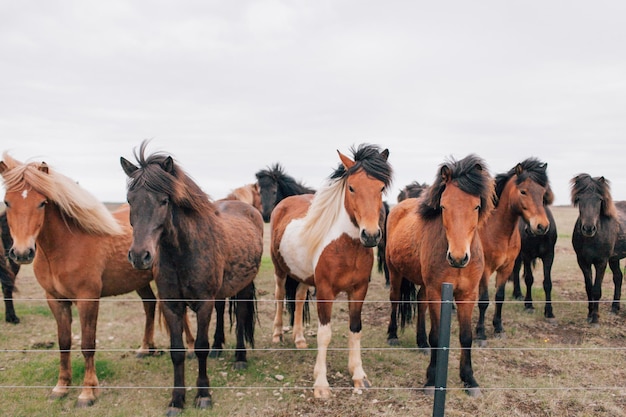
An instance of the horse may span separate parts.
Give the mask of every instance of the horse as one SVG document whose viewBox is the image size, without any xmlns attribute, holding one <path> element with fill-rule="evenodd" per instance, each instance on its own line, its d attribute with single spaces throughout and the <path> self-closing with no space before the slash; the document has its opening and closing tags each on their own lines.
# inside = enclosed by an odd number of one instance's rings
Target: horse
<svg viewBox="0 0 626 417">
<path fill-rule="evenodd" d="M 150 271 L 135 271 L 126 261 L 126 252 L 132 236 L 127 205 L 112 213 L 98 200 L 74 181 L 49 167 L 45 162 L 20 163 L 5 152 L 0 163 L 0 170 L 6 191 L 5 198 L 7 218 L 14 243 L 9 251 L 10 258 L 18 264 L 32 263 L 35 277 L 45 292 L 48 304 L 56 321 L 60 354 L 60 366 L 58 380 L 49 397 L 53 399 L 67 397 L 72 377 L 71 356 L 72 334 L 72 305 L 77 306 L 81 330 L 81 348 L 85 364 L 84 379 L 76 407 L 87 407 L 94 403 L 99 392 L 99 384 L 95 368 L 96 328 L 100 298 L 136 291 L 142 299 L 146 318 L 143 341 L 137 355 L 154 352 L 154 320 L 156 298 L 151 288 L 152 275 Z"/>
<path fill-rule="evenodd" d="M 483 226 L 493 207 L 493 180 L 482 158 L 472 154 L 458 161 L 452 159 L 440 165 L 436 179 L 419 199 L 412 198 L 404 200 L 390 210 L 387 226 L 387 250 L 386 255 L 390 276 L 391 317 L 387 333 L 397 338 L 397 311 L 400 304 L 406 304 L 406 300 L 400 293 L 408 287 L 402 283 L 406 281 L 423 287 L 423 298 L 427 301 L 431 322 L 429 337 L 431 358 L 426 373 L 425 393 L 434 394 L 435 368 L 438 352 L 441 292 L 442 284 L 446 282 L 453 284 L 459 327 L 459 340 L 462 348 L 460 362 L 460 377 L 468 394 L 472 396 L 480 396 L 480 388 L 473 374 L 471 357 L 472 335 L 472 312 L 478 297 L 478 288 L 484 266 L 482 243 L 477 230 Z M 424 322 L 426 303 L 418 303 L 419 321 Z"/>
<path fill-rule="evenodd" d="M 346 292 L 349 300 L 349 354 L 348 367 L 356 391 L 371 386 L 362 365 L 360 347 L 362 323 L 361 312 L 368 287 L 373 264 L 373 250 L 383 235 L 379 222 L 382 206 L 382 195 L 390 185 L 393 171 L 387 160 L 390 152 L 386 149 L 381 151 L 377 145 L 362 144 L 352 149 L 353 159 L 337 151 L 341 162 L 321 189 L 314 195 L 307 194 L 288 197 L 281 201 L 272 212 L 270 223 L 271 236 L 270 246 L 276 281 L 276 309 L 272 339 L 275 344 L 283 339 L 282 313 L 286 279 L 289 275 L 300 282 L 297 293 L 295 319 L 293 331 L 296 348 L 306 348 L 306 342 L 302 328 L 303 288 L 315 287 L 318 318 L 317 346 L 318 350 L 314 373 L 314 397 L 323 399 L 330 398 L 331 392 L 327 377 L 326 355 L 332 335 L 331 318 L 333 302 L 340 292 Z"/>
<path fill-rule="evenodd" d="M 399 193 L 397 197 L 397 202 L 399 203 L 404 200 L 408 198 L 415 198 L 419 197 L 422 193 L 424 191 L 428 188 L 428 184 L 424 183 L 420 184 L 418 181 L 414 181 L 405 186 Z"/>
<path fill-rule="evenodd" d="M 184 407 L 185 397 L 184 365 L 185 357 L 182 336 L 184 317 L 187 306 L 197 313 L 197 333 L 194 348 L 198 362 L 196 407 L 202 409 L 212 407 L 207 370 L 207 359 L 209 351 L 208 328 L 216 299 L 237 298 L 237 343 L 235 361 L 244 367 L 246 360 L 245 340 L 254 345 L 253 335 L 256 318 L 254 306 L 254 280 L 260 267 L 263 248 L 263 221 L 260 213 L 250 205 L 239 201 L 225 201 L 213 202 L 171 157 L 163 152 L 145 156 L 147 142 L 143 141 L 136 156 L 138 166 L 121 157 L 121 166 L 128 177 L 127 198 L 130 205 L 130 217 L 133 228 L 132 240 L 128 250 L 128 259 L 134 268 L 140 270 L 153 270 L 161 304 L 161 311 L 165 318 L 170 336 L 170 354 L 174 370 L 174 387 L 166 415 L 178 415 Z"/>
<path fill-rule="evenodd" d="M 287 174 L 281 164 L 276 163 L 272 165 L 260 170 L 255 174 L 261 198 L 262 210 L 263 219 L 266 223 L 270 221 L 271 212 L 280 201 L 289 196 L 305 194 L 313 194 L 317 191 L 309 187 L 296 180 L 291 176 Z"/>
<path fill-rule="evenodd" d="M 531 232 L 528 226 L 521 218 L 518 223 L 519 230 L 521 237 L 521 248 L 520 253 L 516 259 L 511 277 L 514 285 L 513 297 L 518 300 L 525 300 L 525 311 L 534 311 L 532 299 L 532 286 L 534 282 L 533 269 L 537 258 L 542 259 L 543 271 L 543 287 L 545 294 L 545 298 L 544 317 L 550 321 L 555 318 L 552 307 L 551 296 L 552 285 L 551 272 L 555 254 L 555 247 L 558 235 L 555 220 L 549 206 L 544 207 L 551 226 L 546 234 L 542 235 L 536 235 Z M 520 275 L 522 263 L 524 266 L 524 279 L 526 286 L 526 293 L 524 298 L 522 295 L 520 284 Z"/>
<path fill-rule="evenodd" d="M 6 212 L 0 213 L 0 226 L 1 232 L 0 251 L 2 258 L 0 261 L 0 284 L 1 282 L 5 306 L 5 321 L 14 324 L 18 324 L 20 320 L 15 311 L 13 301 L 13 293 L 15 290 L 15 283 L 16 277 L 20 269 L 20 265 L 12 260 L 8 256 L 8 252 L 13 244 L 6 217 Z"/>
<path fill-rule="evenodd" d="M 221 200 L 238 200 L 251 205 L 262 213 L 263 209 L 261 202 L 261 197 L 258 183 L 251 183 L 234 189 L 224 198 Z"/>
<path fill-rule="evenodd" d="M 583 274 L 588 301 L 588 309 L 587 322 L 595 326 L 599 324 L 599 301 L 602 295 L 602 283 L 607 264 L 613 273 L 614 291 L 611 309 L 612 313 L 618 314 L 620 307 L 621 290 L 623 275 L 619 265 L 620 259 L 626 257 L 626 203 L 614 202 L 611 195 L 610 182 L 604 177 L 592 177 L 587 173 L 576 175 L 570 182 L 571 188 L 571 203 L 580 210 L 572 235 L 572 244 L 576 254 L 578 264 Z M 592 266 L 595 267 L 595 280 L 593 279 Z"/>
<path fill-rule="evenodd" d="M 521 247 L 521 238 L 518 226 L 520 218 L 527 224 L 531 233 L 538 236 L 545 235 L 549 230 L 551 223 L 546 213 L 545 206 L 552 203 L 554 197 L 547 176 L 547 164 L 532 157 L 519 163 L 507 172 L 496 176 L 495 184 L 496 198 L 494 211 L 479 231 L 484 250 L 485 266 L 480 284 L 479 315 L 476 327 L 476 337 L 481 345 L 485 344 L 486 338 L 484 321 L 486 310 L 489 304 L 489 293 L 488 286 L 491 275 L 496 271 L 496 293 L 495 298 L 496 306 L 493 320 L 494 332 L 497 337 L 503 337 L 504 331 L 502 324 L 502 308 L 505 296 L 505 285 L 512 272 Z"/>
</svg>

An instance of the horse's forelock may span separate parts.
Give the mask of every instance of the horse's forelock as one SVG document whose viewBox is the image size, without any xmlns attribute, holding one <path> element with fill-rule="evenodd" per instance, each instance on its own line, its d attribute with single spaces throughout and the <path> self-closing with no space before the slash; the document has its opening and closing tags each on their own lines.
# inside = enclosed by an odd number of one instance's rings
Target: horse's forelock
<svg viewBox="0 0 626 417">
<path fill-rule="evenodd" d="M 577 207 L 580 197 L 586 194 L 596 194 L 602 201 L 602 214 L 607 217 L 617 217 L 617 211 L 611 195 L 610 181 L 603 177 L 592 177 L 588 174 L 579 174 L 570 181 L 571 187 L 571 200 L 573 205 Z"/>
<path fill-rule="evenodd" d="M 392 181 L 393 171 L 385 156 L 383 155 L 380 147 L 376 145 L 362 144 L 357 149 L 353 147 L 350 149 L 353 155 L 353 159 L 355 163 L 348 171 L 343 164 L 340 164 L 330 178 L 333 179 L 344 179 L 356 172 L 363 169 L 367 175 L 372 177 L 384 183 L 385 188 L 389 187 Z"/>
</svg>

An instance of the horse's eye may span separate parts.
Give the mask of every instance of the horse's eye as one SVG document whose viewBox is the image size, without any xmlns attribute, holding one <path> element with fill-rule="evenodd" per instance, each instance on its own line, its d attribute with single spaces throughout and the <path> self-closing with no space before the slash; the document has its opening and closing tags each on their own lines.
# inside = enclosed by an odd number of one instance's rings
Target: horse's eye
<svg viewBox="0 0 626 417">
<path fill-rule="evenodd" d="M 442 211 L 445 210 L 445 206 L 441 205 L 440 207 Z"/>
<path fill-rule="evenodd" d="M 10 204 L 6 201 L 4 201 L 4 203 L 6 207 L 6 208 L 10 208 Z"/>
<path fill-rule="evenodd" d="M 475 208 L 476 211 L 479 211 L 481 209 L 481 205 L 477 205 Z"/>
<path fill-rule="evenodd" d="M 48 202 L 47 200 L 43 200 L 39 205 L 38 208 L 44 208 L 45 206 Z"/>
<path fill-rule="evenodd" d="M 520 190 L 520 192 L 522 195 L 526 195 L 527 194 L 526 190 Z"/>
<path fill-rule="evenodd" d="M 385 188 L 384 185 L 381 189 L 381 193 L 385 191 Z"/>
<path fill-rule="evenodd" d="M 160 205 L 162 206 L 166 206 L 169 202 L 169 198 L 166 197 L 164 198 L 160 201 Z"/>
<path fill-rule="evenodd" d="M 350 192 L 353 193 L 354 193 L 354 190 L 352 186 L 350 186 L 348 187 Z"/>
</svg>

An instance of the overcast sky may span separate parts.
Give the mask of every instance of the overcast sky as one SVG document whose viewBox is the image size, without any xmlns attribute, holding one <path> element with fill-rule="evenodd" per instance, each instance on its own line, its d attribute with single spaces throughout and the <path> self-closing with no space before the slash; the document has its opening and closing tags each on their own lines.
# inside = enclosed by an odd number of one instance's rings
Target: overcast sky
<svg viewBox="0 0 626 417">
<path fill-rule="evenodd" d="M 626 1 L 562 1 L 381 1 L 345 0 L 286 1 L 85 1 L 0 1 L 0 146 L 19 160 L 42 160 L 74 179 L 103 201 L 125 201 L 126 183 L 118 158 L 130 158 L 143 139 L 152 139 L 148 150 L 169 152 L 212 198 L 221 198 L 234 188 L 255 181 L 255 171 L 279 161 L 290 175 L 317 189 L 338 164 L 337 149 L 347 154 L 351 145 L 374 143 L 388 148 L 395 173 L 393 188 L 386 198 L 394 202 L 399 189 L 413 180 L 431 183 L 441 162 L 451 156 L 459 159 L 473 152 L 483 157 L 494 174 L 506 171 L 530 155 L 546 161 L 558 204 L 569 204 L 569 179 L 581 172 L 610 179 L 615 199 L 626 199 Z"/>
</svg>

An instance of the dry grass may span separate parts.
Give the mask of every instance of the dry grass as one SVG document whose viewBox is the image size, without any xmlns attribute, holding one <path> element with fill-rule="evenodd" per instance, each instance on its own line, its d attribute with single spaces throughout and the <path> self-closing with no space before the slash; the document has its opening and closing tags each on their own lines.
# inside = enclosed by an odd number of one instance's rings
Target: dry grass
<svg viewBox="0 0 626 417">
<path fill-rule="evenodd" d="M 446 411 L 447 416 L 626 416 L 626 361 L 624 316 L 610 315 L 608 303 L 601 306 L 601 327 L 590 327 L 586 322 L 586 299 L 582 279 L 569 241 L 576 214 L 573 208 L 557 206 L 554 210 L 559 230 L 559 238 L 553 274 L 556 325 L 543 320 L 543 294 L 540 271 L 536 271 L 536 284 L 533 291 L 536 310 L 531 314 L 524 312 L 523 305 L 510 299 L 510 284 L 503 314 L 506 339 L 493 339 L 490 325 L 488 347 L 473 349 L 474 372 L 483 392 L 483 397 L 473 399 L 464 395 L 458 375 L 458 333 L 454 319 Z M 329 355 L 329 378 L 335 397 L 323 402 L 312 398 L 313 370 L 315 350 L 296 351 L 289 336 L 282 346 L 271 345 L 273 282 L 271 263 L 267 253 L 258 280 L 260 320 L 256 336 L 256 350 L 249 353 L 249 368 L 244 371 L 232 371 L 232 353 L 228 351 L 222 359 L 210 361 L 209 371 L 215 403 L 211 411 L 197 411 L 191 405 L 195 391 L 189 391 L 186 416 L 262 415 L 283 416 L 379 416 L 432 415 L 432 399 L 421 394 L 428 358 L 414 350 L 415 332 L 409 328 L 400 336 L 402 349 L 392 349 L 385 343 L 389 310 L 388 295 L 382 276 L 374 272 L 364 311 L 363 362 L 374 388 L 360 394 L 353 394 L 347 365 L 347 305 L 338 303 L 334 309 L 332 351 Z M 15 416 L 161 416 L 169 400 L 173 374 L 168 354 L 138 360 L 133 356 L 141 337 L 143 313 L 137 296 L 131 295 L 103 300 L 99 316 L 97 366 L 102 389 L 98 402 L 87 411 L 73 408 L 79 391 L 74 389 L 65 400 L 49 401 L 46 396 L 56 381 L 58 364 L 56 327 L 30 268 L 24 267 L 18 279 L 17 311 L 22 321 L 19 325 L 8 325 L 0 313 L 0 394 L 3 399 L 1 414 Z M 75 386 L 81 383 L 82 359 L 77 350 L 73 356 Z M 187 385 L 195 380 L 196 361 L 187 361 Z M 314 349 L 316 324 L 313 307 L 313 319 L 307 333 L 310 346 Z M 167 335 L 162 331 L 157 333 L 157 344 L 163 348 L 168 346 Z M 76 350 L 81 335 L 76 318 L 73 326 Z M 604 296 L 612 294 L 612 279 L 605 279 Z M 229 348 L 234 348 L 234 334 L 227 336 Z M 494 310 L 491 305 L 487 314 L 490 322 Z"/>
</svg>

